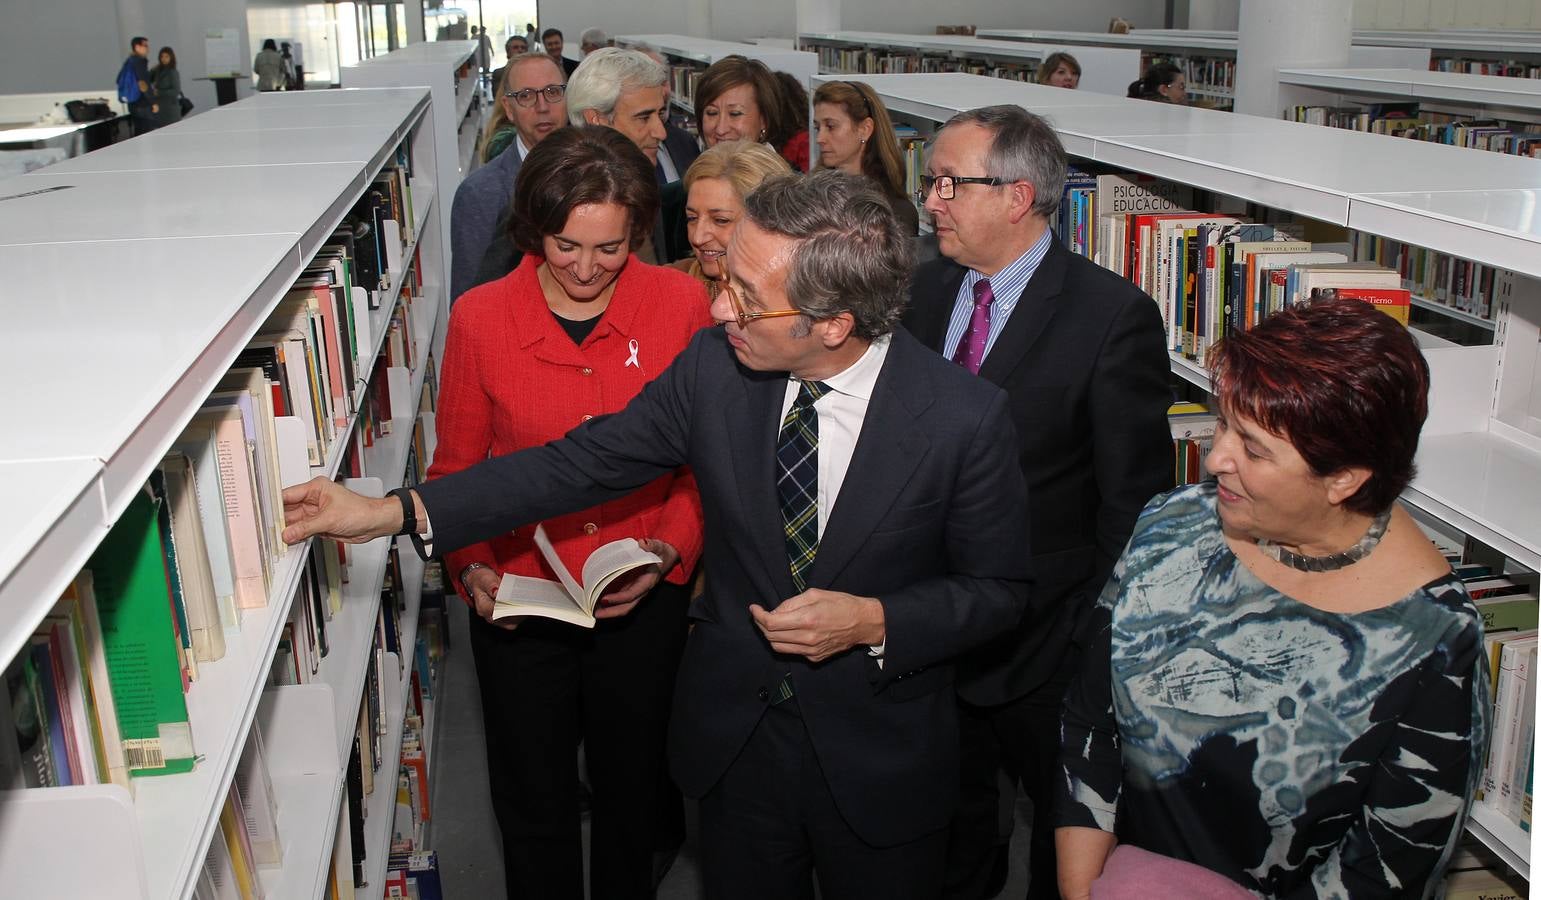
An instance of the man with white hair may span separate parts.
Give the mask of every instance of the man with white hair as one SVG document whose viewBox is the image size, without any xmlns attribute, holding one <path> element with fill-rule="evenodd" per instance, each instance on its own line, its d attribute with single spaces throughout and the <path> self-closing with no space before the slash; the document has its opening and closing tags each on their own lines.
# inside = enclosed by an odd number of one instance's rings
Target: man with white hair
<svg viewBox="0 0 1541 900">
<path fill-rule="evenodd" d="M 580 39 L 580 48 L 582 57 L 586 59 L 588 55 L 599 49 L 611 46 L 611 40 L 603 29 L 595 27 L 591 27 L 582 32 Z"/>
<path fill-rule="evenodd" d="M 664 66 L 635 50 L 607 47 L 590 52 L 571 77 L 567 91 L 568 117 L 573 125 L 596 124 L 614 128 L 632 140 L 657 167 L 661 143 L 666 139 L 668 73 Z M 663 264 L 681 258 L 690 252 L 681 227 L 672 227 L 674 222 L 682 223 L 683 195 L 675 192 L 662 197 L 662 209 L 651 240 L 638 253 L 644 260 Z M 664 222 L 672 223 L 666 230 Z"/>
<path fill-rule="evenodd" d="M 664 122 L 666 137 L 660 147 L 655 172 L 659 181 L 660 188 L 680 182 L 685 172 L 701 151 L 699 144 L 695 136 L 672 123 L 666 115 Z M 668 70 L 669 65 L 659 52 L 647 43 L 632 44 L 632 49 L 642 53 Z M 666 85 L 665 102 L 667 106 L 673 85 Z"/>
</svg>

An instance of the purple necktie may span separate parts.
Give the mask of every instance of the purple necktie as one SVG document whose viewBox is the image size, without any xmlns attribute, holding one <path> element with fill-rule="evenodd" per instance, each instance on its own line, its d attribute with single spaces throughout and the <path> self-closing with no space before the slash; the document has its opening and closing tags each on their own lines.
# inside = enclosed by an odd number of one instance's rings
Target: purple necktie
<svg viewBox="0 0 1541 900">
<path fill-rule="evenodd" d="M 973 285 L 974 305 L 969 324 L 957 347 L 953 358 L 954 362 L 965 367 L 973 374 L 978 374 L 984 356 L 990 329 L 991 311 L 993 295 L 989 281 L 982 278 Z"/>
</svg>

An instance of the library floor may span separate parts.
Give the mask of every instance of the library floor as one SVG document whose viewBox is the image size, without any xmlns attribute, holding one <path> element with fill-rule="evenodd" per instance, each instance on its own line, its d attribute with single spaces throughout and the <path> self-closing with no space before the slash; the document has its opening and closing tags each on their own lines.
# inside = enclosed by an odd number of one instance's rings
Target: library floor
<svg viewBox="0 0 1541 900">
<path fill-rule="evenodd" d="M 498 832 L 486 791 L 486 762 L 480 713 L 480 697 L 470 656 L 466 606 L 458 602 L 447 603 L 450 620 L 451 645 L 440 687 L 442 721 L 437 725 L 439 746 L 435 761 L 431 807 L 435 813 L 428 845 L 437 850 L 445 898 L 495 900 L 505 897 Z M 685 846 L 659 889 L 658 900 L 696 900 L 703 896 L 696 853 L 694 809 L 687 808 L 689 834 Z M 1030 805 L 1019 800 L 1010 857 L 1009 878 L 1001 898 L 1024 897 L 1027 887 L 1026 843 Z M 588 825 L 584 822 L 584 838 L 587 845 Z"/>
</svg>

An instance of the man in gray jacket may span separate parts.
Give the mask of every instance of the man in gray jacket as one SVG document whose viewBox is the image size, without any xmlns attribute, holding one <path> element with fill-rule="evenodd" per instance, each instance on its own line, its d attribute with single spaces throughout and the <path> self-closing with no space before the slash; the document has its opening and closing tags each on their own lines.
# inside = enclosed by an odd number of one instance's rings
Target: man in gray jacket
<svg viewBox="0 0 1541 900">
<path fill-rule="evenodd" d="M 476 275 L 489 244 L 500 238 L 495 227 L 512 199 L 515 180 L 523 159 L 531 147 L 568 122 L 564 72 L 545 53 L 535 52 L 515 57 L 504 70 L 504 84 L 497 86 L 497 100 L 506 118 L 513 122 L 518 133 L 514 145 L 465 178 L 455 193 L 451 215 L 451 300 L 477 284 Z"/>
</svg>

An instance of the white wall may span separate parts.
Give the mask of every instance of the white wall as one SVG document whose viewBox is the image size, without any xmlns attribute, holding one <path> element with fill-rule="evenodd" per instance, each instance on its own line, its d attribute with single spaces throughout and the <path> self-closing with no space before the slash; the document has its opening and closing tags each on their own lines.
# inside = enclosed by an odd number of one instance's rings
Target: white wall
<svg viewBox="0 0 1541 900">
<path fill-rule="evenodd" d="M 1486 28 L 1541 29 L 1541 0 L 1354 0 L 1353 23 L 1356 29 L 1429 29 Z"/>
<path fill-rule="evenodd" d="M 932 34 L 938 25 L 958 25 L 1104 31 L 1112 16 L 1122 16 L 1137 27 L 1156 28 L 1164 26 L 1166 0 L 1079 0 L 1074 4 L 1055 0 L 954 0 L 943 5 L 934 0 L 827 0 L 840 5 L 842 29 Z M 685 34 L 700 33 L 696 10 L 701 0 L 654 0 L 638 4 L 615 0 L 539 0 L 540 27 L 560 27 L 567 41 L 573 43 L 585 28 L 597 25 L 612 34 L 674 33 Z M 728 41 L 757 36 L 793 36 L 796 3 L 791 0 L 710 0 L 710 36 Z"/>
<path fill-rule="evenodd" d="M 44 93 L 80 90 L 115 99 L 115 79 L 119 66 L 129 53 L 127 37 L 121 37 L 117 9 L 98 0 L 6 0 L 0 18 L 5 24 L 0 30 L 0 93 Z"/>
</svg>

